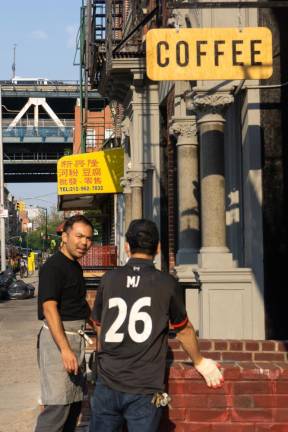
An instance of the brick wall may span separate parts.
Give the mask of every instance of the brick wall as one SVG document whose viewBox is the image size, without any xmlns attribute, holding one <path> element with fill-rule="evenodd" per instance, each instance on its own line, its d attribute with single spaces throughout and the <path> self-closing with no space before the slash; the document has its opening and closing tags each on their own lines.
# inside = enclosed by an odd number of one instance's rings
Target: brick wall
<svg viewBox="0 0 288 432">
<path fill-rule="evenodd" d="M 267 341 L 199 340 L 200 347 L 204 355 L 220 361 L 225 380 L 224 386 L 219 389 L 209 389 L 199 374 L 192 366 L 187 357 L 175 339 L 169 339 L 169 345 L 167 387 L 172 400 L 169 408 L 164 411 L 159 432 L 269 432 L 288 432 L 288 341 Z M 81 422 L 78 432 L 83 431 L 88 424 L 90 415 L 89 397 L 84 404 Z M 94 391 L 90 387 L 90 392 Z"/>
<path fill-rule="evenodd" d="M 221 365 L 225 380 L 224 386 L 220 389 L 209 389 L 197 371 L 193 368 L 189 359 L 177 340 L 172 336 L 169 340 L 167 384 L 167 388 L 172 400 L 169 409 L 164 410 L 161 426 L 158 432 L 288 432 L 288 341 L 268 340 L 208 340 L 200 339 L 199 343 L 202 354 L 218 361 Z M 89 396 L 84 403 L 80 424 L 77 432 L 86 431 L 90 415 Z M 95 290 L 88 290 L 87 295 L 88 302 L 92 305 L 95 297 Z M 90 386 L 89 393 L 94 390 Z"/>
<path fill-rule="evenodd" d="M 179 363 L 170 368 L 169 374 L 168 392 L 172 398 L 170 409 L 165 411 L 160 431 L 165 432 L 171 431 L 184 432 L 260 432 L 268 431 L 272 432 L 288 432 L 288 363 L 269 363 L 262 365 L 250 363 L 241 365 L 233 363 L 223 365 L 225 384 L 221 389 L 209 389 L 196 371 L 189 366 Z"/>
</svg>

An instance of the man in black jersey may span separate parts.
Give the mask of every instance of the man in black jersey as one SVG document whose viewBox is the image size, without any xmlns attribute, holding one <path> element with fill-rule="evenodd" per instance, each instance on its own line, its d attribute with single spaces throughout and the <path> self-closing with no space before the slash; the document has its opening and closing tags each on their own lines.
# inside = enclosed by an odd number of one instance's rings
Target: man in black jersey
<svg viewBox="0 0 288 432">
<path fill-rule="evenodd" d="M 57 252 L 42 266 L 39 277 L 38 308 L 38 318 L 44 322 L 39 334 L 39 360 L 41 391 L 41 399 L 44 409 L 38 418 L 35 432 L 74 432 L 83 397 L 83 390 L 84 380 L 82 368 L 84 359 L 84 351 L 85 345 L 83 337 L 77 332 L 85 327 L 85 321 L 90 320 L 90 310 L 86 300 L 86 290 L 82 269 L 78 261 L 88 250 L 92 243 L 93 227 L 89 220 L 81 215 L 76 215 L 66 221 L 63 230 L 61 251 Z"/>
<path fill-rule="evenodd" d="M 202 374 L 208 386 L 217 387 L 222 384 L 223 378 L 215 362 L 201 356 L 193 327 L 188 318 L 177 281 L 173 276 L 155 269 L 153 262 L 154 257 L 159 250 L 159 235 L 156 225 L 151 221 L 142 219 L 132 221 L 126 234 L 126 250 L 131 257 L 124 267 L 107 272 L 102 279 L 92 313 L 92 318 L 96 323 L 100 344 L 98 358 L 98 378 L 91 405 L 92 413 L 90 432 L 118 432 L 126 419 L 129 432 L 157 432 L 162 410 L 151 402 L 155 393 L 164 391 L 164 377 L 165 373 L 169 323 L 176 332 L 177 337 L 192 360 L 196 369 Z"/>
</svg>

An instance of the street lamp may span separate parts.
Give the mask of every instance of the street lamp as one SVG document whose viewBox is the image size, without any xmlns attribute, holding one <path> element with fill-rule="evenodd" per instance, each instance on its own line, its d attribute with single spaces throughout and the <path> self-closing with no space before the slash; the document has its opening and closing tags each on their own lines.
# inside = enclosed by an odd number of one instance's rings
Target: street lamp
<svg viewBox="0 0 288 432">
<path fill-rule="evenodd" d="M 0 84 L 0 211 L 4 210 L 4 174 L 3 153 L 3 147 L 2 124 L 2 89 Z M 6 253 L 5 230 L 5 222 L 3 217 L 1 215 L 0 220 L 0 231 L 1 253 L 1 271 L 4 271 L 6 268 Z"/>
</svg>

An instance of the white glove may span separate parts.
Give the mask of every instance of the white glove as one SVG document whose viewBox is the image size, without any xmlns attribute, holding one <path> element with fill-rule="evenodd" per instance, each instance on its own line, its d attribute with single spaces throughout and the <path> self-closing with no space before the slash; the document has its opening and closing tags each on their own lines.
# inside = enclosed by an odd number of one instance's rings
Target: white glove
<svg viewBox="0 0 288 432">
<path fill-rule="evenodd" d="M 207 358 L 203 358 L 199 364 L 195 365 L 195 369 L 202 375 L 205 380 L 208 387 L 212 387 L 215 388 L 219 387 L 223 384 L 224 380 L 224 379 L 218 367 L 216 362 L 214 360 Z"/>
</svg>

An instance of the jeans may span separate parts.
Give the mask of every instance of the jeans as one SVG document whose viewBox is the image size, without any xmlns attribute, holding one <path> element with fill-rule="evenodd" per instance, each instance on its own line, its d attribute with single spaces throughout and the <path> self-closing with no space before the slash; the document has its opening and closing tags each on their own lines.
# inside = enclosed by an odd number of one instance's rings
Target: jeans
<svg viewBox="0 0 288 432">
<path fill-rule="evenodd" d="M 126 393 L 111 389 L 98 379 L 96 383 L 96 387 L 91 402 L 91 418 L 89 432 L 121 432 L 122 426 L 126 421 L 127 427 L 129 432 L 157 432 L 162 413 L 162 408 L 157 408 L 151 403 L 152 395 L 143 395 Z"/>
</svg>

